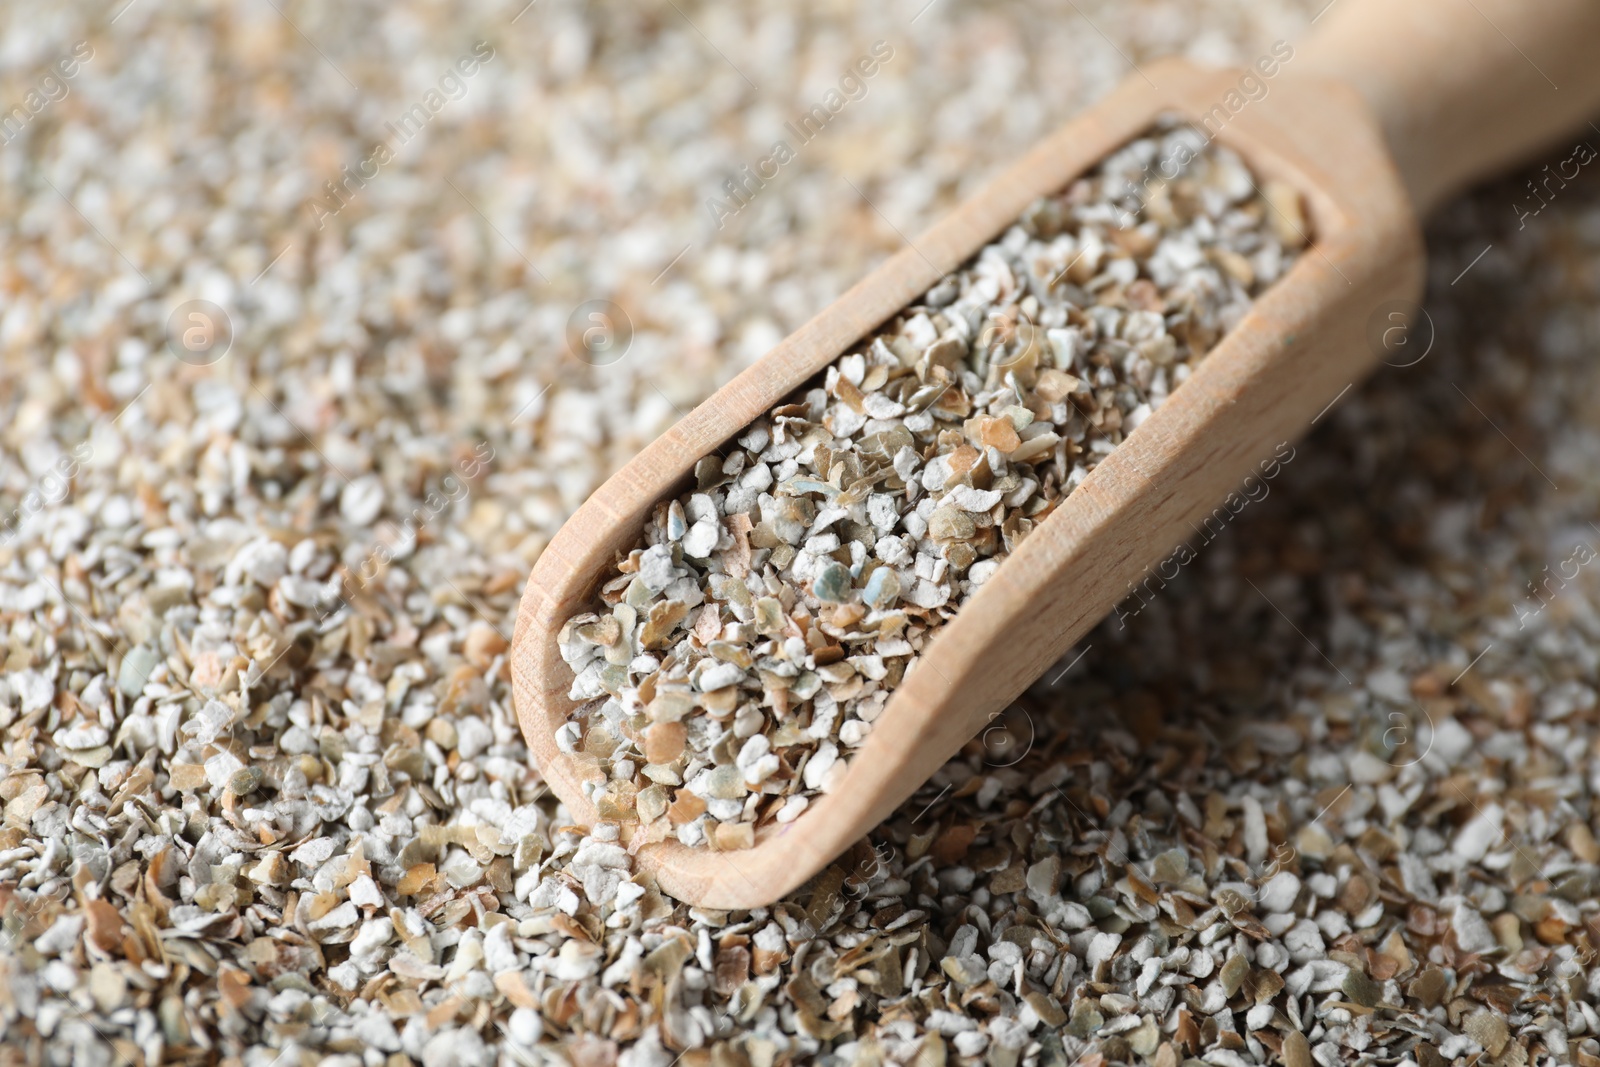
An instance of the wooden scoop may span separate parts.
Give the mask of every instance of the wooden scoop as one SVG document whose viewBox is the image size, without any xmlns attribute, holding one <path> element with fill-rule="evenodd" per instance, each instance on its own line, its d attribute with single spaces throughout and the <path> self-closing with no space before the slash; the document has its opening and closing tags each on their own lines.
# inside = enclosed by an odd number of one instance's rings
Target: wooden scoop
<svg viewBox="0 0 1600 1067">
<path fill-rule="evenodd" d="M 643 847 L 637 857 L 667 893 L 698 906 L 728 910 L 768 904 L 804 883 L 886 817 L 1128 593 L 1129 583 L 1193 533 L 1189 523 L 1210 510 L 1281 442 L 1295 438 L 1382 354 L 1367 338 L 1369 321 L 1385 302 L 1416 300 L 1424 272 L 1418 218 L 1443 197 L 1577 128 L 1600 101 L 1600 2 L 1593 0 L 1333 0 L 1315 34 L 1267 80 L 1267 96 L 1249 101 L 1238 71 L 1205 70 L 1177 60 L 1151 64 L 1071 122 L 711 397 L 614 475 L 571 517 L 536 562 L 521 602 L 512 661 L 515 702 L 527 740 L 546 779 L 580 825 L 598 818 L 580 787 L 580 766 L 557 749 L 552 734 L 570 718 L 572 673 L 558 654 L 556 635 L 565 621 L 586 608 L 603 572 L 635 545 L 654 504 L 681 491 L 696 461 L 713 452 L 1011 225 L 1036 198 L 1056 192 L 1170 111 L 1179 113 L 1241 155 L 1262 182 L 1280 179 L 1301 190 L 1314 243 L 1171 397 L 1085 479 L 938 633 L 892 697 L 835 792 L 818 797 L 795 822 L 758 829 L 753 849 L 721 852 L 669 842 Z"/>
</svg>

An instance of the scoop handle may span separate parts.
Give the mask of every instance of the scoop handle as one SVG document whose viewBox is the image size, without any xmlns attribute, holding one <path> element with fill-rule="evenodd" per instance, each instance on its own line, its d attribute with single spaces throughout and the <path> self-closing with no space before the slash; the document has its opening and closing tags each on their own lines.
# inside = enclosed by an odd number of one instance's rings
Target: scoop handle
<svg viewBox="0 0 1600 1067">
<path fill-rule="evenodd" d="M 1600 109 L 1600 0 L 1333 0 L 1316 18 L 1316 31 L 1293 63 L 1296 72 L 1338 79 L 1351 84 L 1375 111 L 1418 215 L 1478 179 L 1548 148 L 1553 169 L 1566 160 L 1581 139 L 1600 149 L 1600 131 L 1586 125 Z M 1557 138 L 1570 134 L 1575 141 L 1556 155 Z"/>
</svg>

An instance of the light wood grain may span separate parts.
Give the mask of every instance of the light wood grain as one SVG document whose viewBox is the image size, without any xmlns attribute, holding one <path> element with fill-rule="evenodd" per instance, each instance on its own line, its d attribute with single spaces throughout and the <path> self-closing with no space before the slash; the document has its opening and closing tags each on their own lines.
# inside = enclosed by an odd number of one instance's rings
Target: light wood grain
<svg viewBox="0 0 1600 1067">
<path fill-rule="evenodd" d="M 1573 135 L 1600 144 L 1600 132 L 1588 125 L 1600 96 L 1600 2 L 1587 0 L 1335 0 L 1292 65 L 1296 74 L 1340 79 L 1357 89 L 1373 108 L 1419 215 L 1476 179 L 1551 147 L 1554 139 Z"/>
<path fill-rule="evenodd" d="M 873 828 L 1110 610 L 1143 572 L 1191 535 L 1190 523 L 1208 511 L 1281 442 L 1291 440 L 1377 357 L 1363 338 L 1369 317 L 1383 301 L 1416 298 L 1422 279 L 1422 246 L 1407 186 L 1396 169 L 1372 104 L 1383 99 L 1330 79 L 1286 74 L 1224 125 L 1216 139 L 1239 152 L 1260 177 L 1286 179 L 1304 193 L 1317 241 L 1171 397 L 1092 472 L 937 635 L 881 714 L 838 790 L 818 799 L 790 825 L 762 827 L 753 850 L 718 852 L 668 842 L 641 848 L 638 860 L 672 896 L 709 908 L 740 908 L 767 904 L 800 885 Z M 691 413 L 609 480 L 564 526 L 533 568 L 519 612 L 513 660 L 514 699 L 530 746 L 546 778 L 580 824 L 596 819 L 573 762 L 556 750 L 553 731 L 570 718 L 572 674 L 559 656 L 554 637 L 565 620 L 586 607 L 602 573 L 636 543 L 652 505 L 681 489 L 695 462 L 741 430 L 1005 229 L 1035 198 L 1055 192 L 1171 109 L 1200 120 L 1238 83 L 1239 75 L 1169 61 L 1151 65 L 1039 146 Z M 1497 156 L 1481 150 L 1474 161 L 1450 157 L 1444 177 L 1430 176 L 1419 162 L 1408 173 L 1411 193 L 1423 199 Z M 1369 19 L 1377 0 L 1341 0 Z"/>
</svg>

